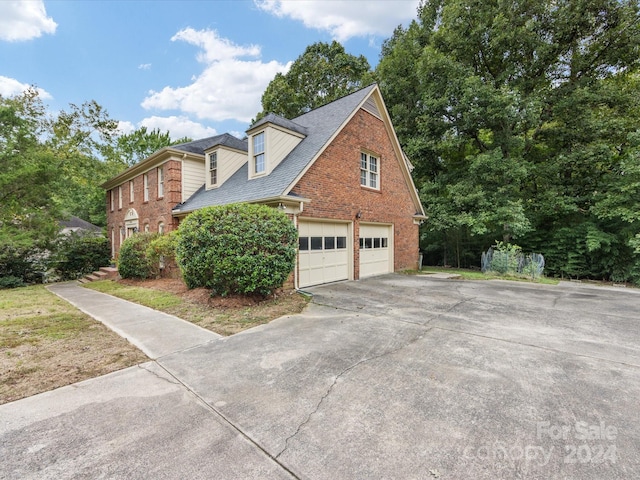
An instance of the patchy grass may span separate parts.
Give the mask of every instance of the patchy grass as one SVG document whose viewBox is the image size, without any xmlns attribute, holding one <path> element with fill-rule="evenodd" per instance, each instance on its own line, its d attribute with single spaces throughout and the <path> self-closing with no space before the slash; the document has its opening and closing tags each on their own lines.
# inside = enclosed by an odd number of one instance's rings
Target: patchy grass
<svg viewBox="0 0 640 480">
<path fill-rule="evenodd" d="M 7 290 L 0 290 L 0 404 L 5 403 L 66 385 L 112 372 L 148 360 L 145 355 L 124 339 L 39 285 L 30 287 Z"/>
<path fill-rule="evenodd" d="M 254 297 L 211 297 L 208 291 L 201 289 L 188 291 L 181 280 L 162 279 L 158 281 L 153 280 L 123 283 L 109 280 L 98 281 L 85 284 L 86 287 L 156 309 L 191 322 L 221 335 L 227 336 L 268 322 L 285 315 L 301 313 L 309 299 L 293 291 L 282 292 L 275 296 L 265 299 Z"/>
<path fill-rule="evenodd" d="M 494 272 L 488 273 L 483 273 L 479 270 L 459 269 L 445 267 L 423 266 L 422 271 L 411 271 L 407 273 L 414 274 L 445 273 L 459 275 L 462 279 L 469 280 L 485 280 L 500 279 L 505 280 L 526 282 L 555 285 L 559 283 L 558 279 L 543 277 L 533 280 L 530 277 L 522 275 L 511 275 L 507 274 L 503 275 Z"/>
</svg>

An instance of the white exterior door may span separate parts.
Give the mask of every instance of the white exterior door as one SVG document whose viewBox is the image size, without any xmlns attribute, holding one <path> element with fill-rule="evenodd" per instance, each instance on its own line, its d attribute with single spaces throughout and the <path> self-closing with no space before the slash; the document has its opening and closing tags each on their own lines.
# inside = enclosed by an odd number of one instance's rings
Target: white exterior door
<svg viewBox="0 0 640 480">
<path fill-rule="evenodd" d="M 349 241 L 349 226 L 345 223 L 330 223 L 299 221 L 299 286 L 303 287 L 349 279 L 349 262 L 352 245 Z"/>
<path fill-rule="evenodd" d="M 377 224 L 360 224 L 359 235 L 360 248 L 359 253 L 360 262 L 359 277 L 361 278 L 393 272 L 393 231 L 392 226 Z"/>
</svg>

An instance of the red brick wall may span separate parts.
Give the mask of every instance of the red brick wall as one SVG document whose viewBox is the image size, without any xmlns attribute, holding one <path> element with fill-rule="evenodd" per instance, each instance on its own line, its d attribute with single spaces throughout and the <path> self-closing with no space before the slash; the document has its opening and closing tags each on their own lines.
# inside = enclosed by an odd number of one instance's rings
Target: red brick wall
<svg viewBox="0 0 640 480">
<path fill-rule="evenodd" d="M 118 186 L 107 192 L 106 199 L 108 237 L 111 242 L 111 229 L 115 227 L 115 251 L 118 252 L 120 247 L 120 228 L 124 227 L 124 219 L 127 212 L 130 208 L 134 208 L 138 213 L 139 231 L 144 232 L 145 224 L 149 224 L 149 232 L 158 232 L 159 222 L 163 222 L 165 232 L 176 229 L 178 225 L 178 220 L 172 217 L 171 211 L 181 200 L 181 162 L 177 160 L 170 160 L 162 164 L 164 175 L 164 194 L 163 198 L 158 198 L 158 177 L 157 168 L 155 167 L 146 172 L 148 176 L 149 194 L 149 200 L 145 203 L 143 188 L 143 173 L 133 178 L 134 186 L 134 198 L 132 203 L 130 198 L 129 181 L 125 181 L 122 185 L 122 209 L 118 208 Z M 110 209 L 110 191 L 114 195 L 114 211 Z"/>
<path fill-rule="evenodd" d="M 293 189 L 292 193 L 311 199 L 310 203 L 306 204 L 300 218 L 321 218 L 354 221 L 354 278 L 359 278 L 359 222 L 394 223 L 394 270 L 411 269 L 417 268 L 419 249 L 419 227 L 412 222 L 416 209 L 399 163 L 405 161 L 396 157 L 391 140 L 381 120 L 365 111 L 361 110 L 356 114 Z M 379 191 L 360 186 L 360 154 L 363 150 L 379 157 Z M 358 212 L 362 213 L 360 219 L 355 219 Z"/>
</svg>

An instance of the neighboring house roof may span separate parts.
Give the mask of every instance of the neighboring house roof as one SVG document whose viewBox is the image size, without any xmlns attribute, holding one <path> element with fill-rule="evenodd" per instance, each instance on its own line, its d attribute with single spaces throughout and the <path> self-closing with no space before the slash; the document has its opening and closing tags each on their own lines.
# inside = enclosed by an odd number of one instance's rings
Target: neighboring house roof
<svg viewBox="0 0 640 480">
<path fill-rule="evenodd" d="M 76 216 L 72 216 L 67 220 L 60 221 L 59 224 L 61 228 L 61 233 L 66 233 L 72 231 L 76 232 L 81 230 L 101 234 L 102 232 L 102 228 L 98 226 L 92 224 Z"/>
<path fill-rule="evenodd" d="M 252 126 L 249 130 L 255 130 L 258 126 L 270 122 L 307 135 L 269 175 L 251 179 L 248 175 L 248 163 L 246 163 L 218 188 L 207 190 L 203 186 L 188 199 L 174 209 L 174 213 L 184 213 L 193 211 L 206 206 L 243 202 L 253 202 L 263 199 L 280 197 L 288 194 L 289 190 L 295 185 L 295 181 L 317 157 L 347 122 L 377 86 L 374 84 L 293 119 L 287 120 L 272 114 L 265 117 Z"/>
<path fill-rule="evenodd" d="M 248 150 L 246 138 L 241 140 L 227 133 L 214 136 L 185 143 L 171 146 L 172 150 L 173 149 L 199 154 L 204 154 L 205 151 L 217 146 L 225 146 L 233 149 L 245 151 Z"/>
</svg>

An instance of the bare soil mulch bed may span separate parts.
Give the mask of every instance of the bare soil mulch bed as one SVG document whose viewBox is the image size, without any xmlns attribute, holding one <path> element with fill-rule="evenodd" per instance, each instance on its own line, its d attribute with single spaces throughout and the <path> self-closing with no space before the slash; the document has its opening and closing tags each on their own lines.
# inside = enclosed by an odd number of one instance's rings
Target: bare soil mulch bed
<svg viewBox="0 0 640 480">
<path fill-rule="evenodd" d="M 224 336 L 232 335 L 242 331 L 268 322 L 282 316 L 299 313 L 303 310 L 307 303 L 307 298 L 293 290 L 279 289 L 271 297 L 234 295 L 224 296 L 212 296 L 210 290 L 203 288 L 198 288 L 189 290 L 181 279 L 160 278 L 147 280 L 121 279 L 117 283 L 131 286 L 154 289 L 170 293 L 180 297 L 183 301 L 182 305 L 167 308 L 164 311 L 199 325 Z"/>
</svg>

